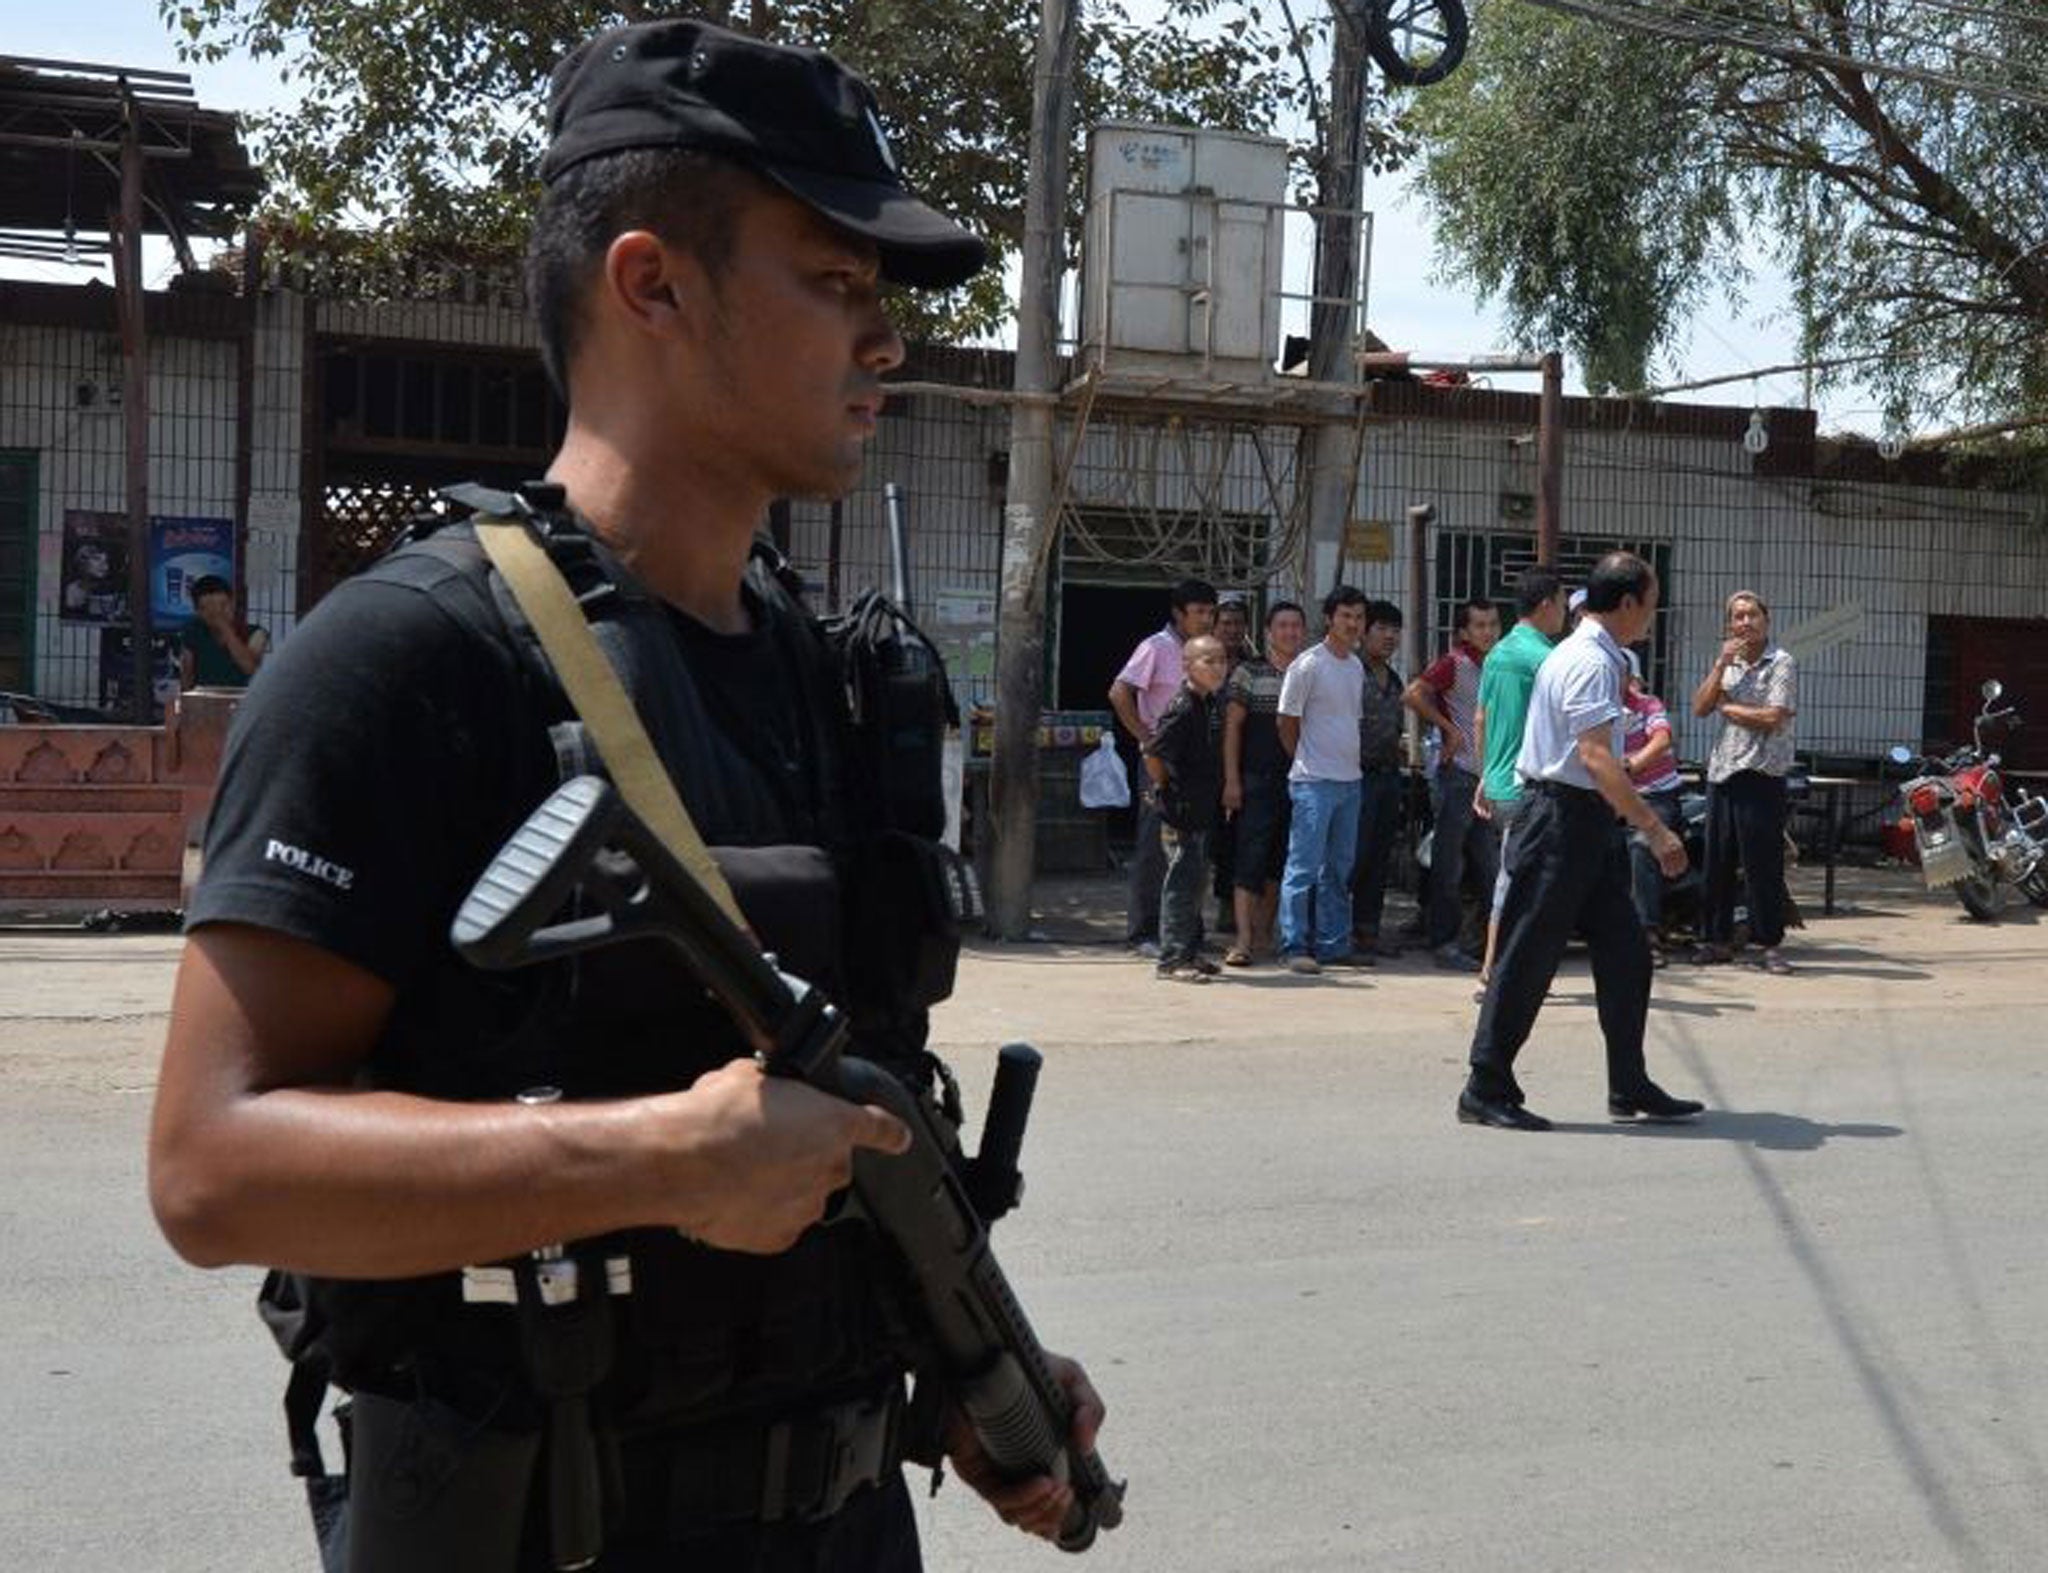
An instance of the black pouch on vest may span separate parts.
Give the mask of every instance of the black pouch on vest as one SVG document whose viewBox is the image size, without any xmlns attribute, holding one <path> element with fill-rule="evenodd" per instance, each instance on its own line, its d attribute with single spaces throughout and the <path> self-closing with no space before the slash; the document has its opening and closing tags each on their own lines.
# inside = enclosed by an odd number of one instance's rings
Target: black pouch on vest
<svg viewBox="0 0 2048 1573">
<path fill-rule="evenodd" d="M 961 937 L 985 918 L 981 892 L 971 864 L 938 841 L 894 831 L 875 836 L 853 853 L 844 881 L 850 1000 L 855 1007 L 920 1008 L 935 1004 L 952 994 Z"/>
<path fill-rule="evenodd" d="M 443 1573 L 454 1568 L 474 1573 L 515 1573 L 526 1507 L 540 1452 L 542 1433 L 504 1431 L 485 1425 L 430 1397 L 407 1401 L 361 1392 L 354 1397 L 348 1573 Z"/>
<path fill-rule="evenodd" d="M 872 590 L 861 595 L 845 615 L 825 628 L 845 682 L 850 734 L 847 779 L 852 790 L 863 795 L 867 821 L 934 841 L 943 834 L 947 818 L 943 784 L 943 746 L 948 727 L 958 725 L 958 710 L 938 651 L 904 611 Z"/>
<path fill-rule="evenodd" d="M 799 845 L 760 847 L 717 847 L 710 849 L 754 935 L 782 969 L 822 989 L 828 998 L 841 998 L 843 983 L 838 875 L 828 854 L 819 848 Z"/>
</svg>

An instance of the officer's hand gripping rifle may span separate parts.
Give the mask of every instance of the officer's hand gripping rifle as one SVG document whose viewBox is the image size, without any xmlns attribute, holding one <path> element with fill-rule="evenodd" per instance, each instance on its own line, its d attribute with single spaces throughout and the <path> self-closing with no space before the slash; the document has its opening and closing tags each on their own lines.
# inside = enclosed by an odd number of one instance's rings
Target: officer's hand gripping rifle
<svg viewBox="0 0 2048 1573">
<path fill-rule="evenodd" d="M 495 969 L 524 965 L 646 936 L 669 942 L 754 1043 L 766 1072 L 800 1078 L 833 1095 L 884 1108 L 910 1128 L 913 1143 L 901 1156 L 861 1149 L 854 1154 L 853 1189 L 862 1209 L 900 1254 L 914 1289 L 916 1321 L 927 1344 L 924 1363 L 944 1381 L 998 1473 L 1013 1480 L 1049 1474 L 1071 1483 L 1075 1500 L 1057 1539 L 1063 1549 L 1079 1552 L 1121 1521 L 1122 1482 L 1111 1481 L 1097 1453 L 1070 1446 L 1072 1406 L 993 1253 L 981 1214 L 947 1156 L 949 1141 L 926 1102 L 872 1062 L 844 1054 L 849 1023 L 818 989 L 777 969 L 603 779 L 583 775 L 561 786 L 506 843 L 464 901 L 450 935 L 458 952 L 475 965 Z M 1004 1049 L 975 1166 L 984 1206 L 1006 1207 L 1016 1192 L 1015 1164 L 1040 1059 L 1024 1044 Z M 588 915 L 552 923 L 575 894 Z"/>
</svg>

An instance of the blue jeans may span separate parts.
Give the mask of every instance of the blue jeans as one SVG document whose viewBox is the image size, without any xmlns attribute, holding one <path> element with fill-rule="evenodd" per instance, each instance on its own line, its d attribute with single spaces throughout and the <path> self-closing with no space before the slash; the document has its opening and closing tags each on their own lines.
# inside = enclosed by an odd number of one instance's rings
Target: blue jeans
<svg viewBox="0 0 2048 1573">
<path fill-rule="evenodd" d="M 1292 816 L 1287 858 L 1280 893 L 1280 949 L 1284 956 L 1312 953 L 1322 961 L 1340 957 L 1350 950 L 1351 908 L 1350 878 L 1356 854 L 1361 788 L 1360 782 L 1314 781 L 1289 781 Z M 1309 934 L 1311 896 L 1314 904 L 1314 935 Z"/>
</svg>

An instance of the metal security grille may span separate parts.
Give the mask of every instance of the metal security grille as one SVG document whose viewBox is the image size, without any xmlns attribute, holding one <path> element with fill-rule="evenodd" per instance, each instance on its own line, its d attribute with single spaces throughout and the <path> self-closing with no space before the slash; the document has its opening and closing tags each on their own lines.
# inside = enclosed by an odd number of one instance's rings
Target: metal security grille
<svg viewBox="0 0 2048 1573">
<path fill-rule="evenodd" d="M 1500 609 L 1504 632 L 1515 621 L 1515 595 L 1521 574 L 1537 563 L 1534 535 L 1517 532 L 1446 531 L 1438 537 L 1432 624 L 1440 645 L 1447 647 L 1459 605 L 1476 595 L 1493 601 Z M 1662 602 L 1673 604 L 1677 592 L 1672 577 L 1673 546 L 1670 542 L 1587 537 L 1562 537 L 1555 570 L 1568 588 L 1583 587 L 1600 558 L 1621 549 L 1645 558 L 1659 575 Z M 1658 616 L 1648 641 L 1645 680 L 1651 690 L 1663 696 L 1670 663 L 1672 618 Z"/>
<path fill-rule="evenodd" d="M 431 486 L 401 482 L 331 485 L 324 490 L 316 552 L 304 567 L 308 578 L 308 606 L 332 587 L 369 564 L 386 551 L 412 517 L 435 510 L 436 499 Z"/>
</svg>

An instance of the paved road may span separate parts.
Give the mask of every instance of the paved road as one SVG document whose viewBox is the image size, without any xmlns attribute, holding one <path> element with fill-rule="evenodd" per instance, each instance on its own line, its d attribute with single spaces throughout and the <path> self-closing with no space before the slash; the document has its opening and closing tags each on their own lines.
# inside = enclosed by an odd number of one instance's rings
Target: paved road
<svg viewBox="0 0 2048 1573">
<path fill-rule="evenodd" d="M 1661 976 L 1652 1026 L 1653 1071 L 1716 1109 L 1694 1129 L 1653 1132 L 1605 1124 L 1588 981 L 1568 971 L 1522 1064 L 1532 1104 L 1561 1123 L 1548 1137 L 1475 1131 L 1449 1117 L 1472 1007 L 1459 979 L 1397 965 L 1370 979 L 1299 980 L 1261 971 L 1203 991 L 1154 983 L 1146 968 L 1101 949 L 992 948 L 971 959 L 939 1031 L 974 1093 L 1000 1038 L 1032 1036 L 1049 1055 L 1027 1156 L 1031 1197 L 998 1240 L 1047 1342 L 1084 1354 L 1114 1408 L 1104 1454 L 1131 1481 L 1128 1522 L 1089 1556 L 1098 1570 L 2037 1569 L 2048 1564 L 2048 1164 L 2041 1158 L 2048 931 L 2024 908 L 1993 929 L 1865 876 L 1856 909 L 1809 931 L 1797 978 L 1675 969 Z M 271 1570 L 310 1566 L 276 1418 L 281 1372 L 247 1310 L 255 1275 L 183 1270 L 157 1241 L 141 1199 L 140 1153 L 171 942 L 0 934 L 1 1240 L 10 1269 L 0 1295 L 0 1540 L 7 1565 L 52 1570 Z M 951 1484 L 922 1511 L 933 1567 L 997 1572 L 1058 1566 L 1057 1554 L 1015 1539 Z"/>
</svg>

